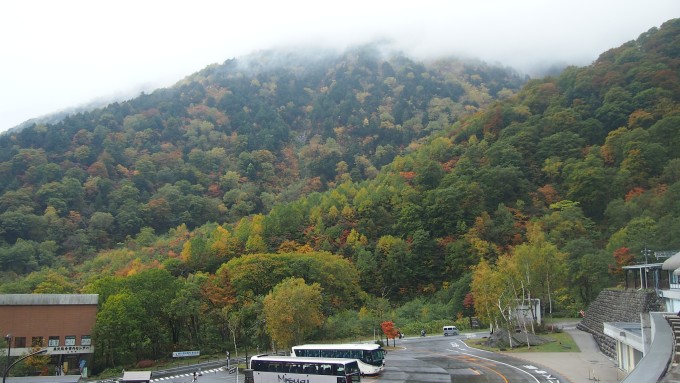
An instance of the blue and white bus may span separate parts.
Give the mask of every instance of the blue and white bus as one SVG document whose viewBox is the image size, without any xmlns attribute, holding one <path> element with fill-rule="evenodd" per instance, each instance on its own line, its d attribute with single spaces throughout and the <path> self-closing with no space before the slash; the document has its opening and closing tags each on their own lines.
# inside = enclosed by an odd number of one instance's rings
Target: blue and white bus
<svg viewBox="0 0 680 383">
<path fill-rule="evenodd" d="M 304 383 L 358 383 L 362 380 L 357 360 L 351 359 L 304 358 L 300 357 L 268 355 L 258 355 L 252 357 L 249 364 L 250 369 L 245 371 L 245 383 L 283 383 L 287 382 Z"/>
<path fill-rule="evenodd" d="M 362 374 L 367 375 L 376 375 L 382 372 L 385 367 L 385 351 L 379 344 L 371 343 L 362 343 L 360 344 L 313 344 L 301 345 L 292 347 L 292 355 L 299 357 L 345 358 L 353 359 L 357 360 Z"/>
</svg>

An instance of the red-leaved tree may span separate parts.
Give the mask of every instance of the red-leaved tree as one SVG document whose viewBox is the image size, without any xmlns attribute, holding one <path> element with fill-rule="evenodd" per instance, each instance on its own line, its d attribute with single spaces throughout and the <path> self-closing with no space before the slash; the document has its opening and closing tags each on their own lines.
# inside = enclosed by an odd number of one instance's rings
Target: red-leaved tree
<svg viewBox="0 0 680 383">
<path fill-rule="evenodd" d="M 610 264 L 609 268 L 612 275 L 618 276 L 623 274 L 623 270 L 622 267 L 632 264 L 634 259 L 634 255 L 630 253 L 630 249 L 626 247 L 622 247 L 615 250 L 613 254 L 614 264 Z"/>
<path fill-rule="evenodd" d="M 396 337 L 397 337 L 399 333 L 397 329 L 395 327 L 393 322 L 391 321 L 385 321 L 381 323 L 381 328 L 387 339 L 387 345 L 389 345 L 389 338 L 394 339 L 394 343 L 396 346 Z"/>
</svg>

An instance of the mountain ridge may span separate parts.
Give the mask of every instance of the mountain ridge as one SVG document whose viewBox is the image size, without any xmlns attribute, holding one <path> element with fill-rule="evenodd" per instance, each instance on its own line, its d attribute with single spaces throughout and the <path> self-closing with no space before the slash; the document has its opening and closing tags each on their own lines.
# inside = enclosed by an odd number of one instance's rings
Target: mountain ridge
<svg viewBox="0 0 680 383">
<path fill-rule="evenodd" d="M 235 59 L 205 68 L 172 86 L 101 108 L 69 116 L 57 123 L 35 125 L 0 136 L 0 163 L 4 163 L 0 191 L 6 202 L 0 209 L 7 218 L 2 240 L 10 248 L 19 238 L 42 242 L 46 237 L 60 244 L 59 255 L 74 251 L 82 257 L 121 241 L 146 226 L 160 233 L 185 222 L 191 228 L 210 221 L 234 222 L 244 216 L 266 211 L 279 201 L 291 201 L 306 192 L 325 190 L 341 180 L 374 176 L 380 167 L 410 146 L 414 140 L 441 129 L 459 116 L 471 112 L 492 99 L 487 91 L 512 93 L 524 80 L 509 69 L 449 60 L 445 66 L 430 68 L 401 55 L 385 61 L 370 47 L 360 47 L 340 55 L 319 57 L 317 63 L 305 63 L 304 56 L 285 55 L 298 58 L 291 69 L 261 64 L 274 61 L 272 52 L 247 58 L 258 65 L 256 73 Z M 64 246 L 63 232 L 48 233 L 47 211 L 55 213 L 59 221 L 76 212 L 82 221 L 74 223 L 85 237 L 74 241 L 74 246 Z M 89 222 L 95 215 L 106 218 L 107 241 L 92 241 Z"/>
</svg>

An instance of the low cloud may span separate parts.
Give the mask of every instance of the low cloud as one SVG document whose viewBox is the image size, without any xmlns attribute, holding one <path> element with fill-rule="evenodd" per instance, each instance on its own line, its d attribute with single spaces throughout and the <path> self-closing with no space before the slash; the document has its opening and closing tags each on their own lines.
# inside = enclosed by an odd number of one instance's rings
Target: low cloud
<svg viewBox="0 0 680 383">
<path fill-rule="evenodd" d="M 0 18 L 0 34 L 13 37 L 4 41 L 0 55 L 0 132 L 27 119 L 87 102 L 92 99 L 128 92 L 145 84 L 148 88 L 168 85 L 208 65 L 262 50 L 296 46 L 310 46 L 341 50 L 349 46 L 389 40 L 395 48 L 414 57 L 423 59 L 448 56 L 469 57 L 513 67 L 523 73 L 539 76 L 547 68 L 590 64 L 600 53 L 626 42 L 680 14 L 680 3 L 675 0 L 651 0 L 643 4 L 630 0 L 574 0 L 570 1 L 520 0 L 377 2 L 351 0 L 333 3 L 304 0 L 281 2 L 255 0 L 242 4 L 212 0 L 196 0 L 190 4 L 158 1 L 134 2 L 130 0 L 109 1 L 69 0 L 62 1 L 26 0 L 4 6 Z"/>
</svg>

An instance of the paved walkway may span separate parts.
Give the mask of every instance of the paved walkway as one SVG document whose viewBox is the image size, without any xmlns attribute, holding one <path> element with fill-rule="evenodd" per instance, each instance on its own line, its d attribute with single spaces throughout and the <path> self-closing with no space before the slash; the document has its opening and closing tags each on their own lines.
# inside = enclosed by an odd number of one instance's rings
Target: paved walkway
<svg viewBox="0 0 680 383">
<path fill-rule="evenodd" d="M 566 326 L 563 330 L 570 334 L 579 348 L 581 352 L 538 352 L 510 353 L 506 354 L 532 363 L 552 369 L 570 380 L 571 383 L 590 383 L 594 382 L 609 383 L 617 383 L 626 376 L 616 367 L 615 361 L 609 358 L 599 351 L 598 347 L 591 334 L 582 331 L 570 326 Z"/>
</svg>

